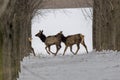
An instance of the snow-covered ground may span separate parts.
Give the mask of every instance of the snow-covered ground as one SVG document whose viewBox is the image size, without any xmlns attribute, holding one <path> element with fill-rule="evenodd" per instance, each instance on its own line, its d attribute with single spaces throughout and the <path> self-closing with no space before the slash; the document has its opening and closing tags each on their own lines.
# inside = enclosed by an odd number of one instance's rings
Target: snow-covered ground
<svg viewBox="0 0 120 80">
<path fill-rule="evenodd" d="M 84 53 L 86 54 L 72 55 L 67 55 L 63 56 L 61 55 L 57 55 L 56 57 L 52 55 L 48 56 L 46 56 L 42 54 L 40 56 L 40 54 L 35 57 L 33 56 L 31 56 L 24 58 L 23 62 L 21 62 L 21 73 L 19 75 L 19 79 L 17 80 L 120 80 L 120 52 L 115 51 L 109 51 L 97 52 L 93 51 L 88 54 Z"/>
</svg>

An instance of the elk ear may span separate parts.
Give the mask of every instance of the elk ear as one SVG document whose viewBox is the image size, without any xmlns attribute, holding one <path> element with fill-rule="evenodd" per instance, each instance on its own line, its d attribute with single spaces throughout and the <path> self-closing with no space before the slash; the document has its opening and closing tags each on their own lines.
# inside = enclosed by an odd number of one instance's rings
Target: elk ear
<svg viewBox="0 0 120 80">
<path fill-rule="evenodd" d="M 60 33 L 63 33 L 63 31 L 60 31 Z"/>
<path fill-rule="evenodd" d="M 44 30 L 39 30 L 39 33 L 42 33 L 43 31 Z"/>
<path fill-rule="evenodd" d="M 43 30 L 40 31 L 43 33 Z"/>
</svg>

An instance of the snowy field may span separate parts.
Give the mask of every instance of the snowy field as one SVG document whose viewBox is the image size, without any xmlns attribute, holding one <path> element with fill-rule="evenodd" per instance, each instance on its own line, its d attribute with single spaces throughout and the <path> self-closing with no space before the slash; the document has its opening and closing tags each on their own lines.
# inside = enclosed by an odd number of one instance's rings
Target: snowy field
<svg viewBox="0 0 120 80">
<path fill-rule="evenodd" d="M 94 52 L 94 51 L 87 54 L 83 54 L 75 55 L 64 55 L 66 56 L 57 55 L 56 57 L 51 55 L 51 56 L 38 55 L 36 56 L 37 57 L 31 56 L 24 58 L 23 62 L 21 62 L 21 72 L 18 79 L 16 80 L 120 80 L 120 52 L 107 51 L 99 52 Z"/>
</svg>

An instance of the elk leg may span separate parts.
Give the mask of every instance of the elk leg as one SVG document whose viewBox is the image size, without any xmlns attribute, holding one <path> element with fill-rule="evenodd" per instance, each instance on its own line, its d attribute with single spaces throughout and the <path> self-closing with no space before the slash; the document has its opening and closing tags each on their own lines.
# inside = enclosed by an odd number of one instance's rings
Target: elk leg
<svg viewBox="0 0 120 80">
<path fill-rule="evenodd" d="M 47 49 L 47 45 L 45 48 L 48 54 L 50 55 L 50 54 Z"/>
<path fill-rule="evenodd" d="M 75 54 L 72 50 L 72 46 L 70 46 L 70 51 L 74 54 Z"/>
<path fill-rule="evenodd" d="M 50 45 L 48 48 L 48 51 L 52 53 L 52 54 L 56 54 L 54 53 L 50 50 Z"/>
<path fill-rule="evenodd" d="M 66 51 L 68 47 L 67 45 L 64 50 L 63 56 L 64 56 Z"/>
<path fill-rule="evenodd" d="M 87 45 L 86 47 L 84 40 L 81 44 L 85 47 L 87 54 L 88 52 Z"/>
<path fill-rule="evenodd" d="M 61 45 L 59 45 L 58 47 L 60 50 L 61 46 Z"/>
<path fill-rule="evenodd" d="M 76 55 L 78 52 L 80 48 L 79 44 L 77 44 L 77 49 L 74 55 Z"/>
<path fill-rule="evenodd" d="M 56 45 L 56 50 L 57 48 L 55 55 L 56 56 L 60 48 Z"/>
<path fill-rule="evenodd" d="M 34 56 L 36 56 L 33 48 L 31 47 L 32 52 Z"/>
<path fill-rule="evenodd" d="M 55 57 L 58 51 L 58 48 L 56 44 L 56 49 L 57 49 L 56 53 L 54 53 L 50 50 L 50 46 L 48 47 L 48 51 L 55 55 Z"/>
<path fill-rule="evenodd" d="M 57 44 L 56 46 L 57 52 L 56 50 L 55 56 L 56 56 L 61 47 L 61 45 L 58 46 Z"/>
</svg>

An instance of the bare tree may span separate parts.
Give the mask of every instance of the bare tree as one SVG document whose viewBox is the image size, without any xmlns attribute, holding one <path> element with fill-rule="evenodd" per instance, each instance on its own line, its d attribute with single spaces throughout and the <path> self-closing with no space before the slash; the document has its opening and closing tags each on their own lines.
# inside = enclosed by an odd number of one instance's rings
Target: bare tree
<svg viewBox="0 0 120 80">
<path fill-rule="evenodd" d="M 93 45 L 94 49 L 99 50 L 104 50 L 102 49 L 109 50 L 107 49 L 116 50 L 120 50 L 120 13 L 119 15 L 120 11 L 120 0 L 94 0 L 94 4 L 93 19 Z"/>
<path fill-rule="evenodd" d="M 18 72 L 20 71 L 20 62 L 27 53 L 29 53 L 31 46 L 29 43 L 28 38 L 31 37 L 31 20 L 33 16 L 34 11 L 35 11 L 42 2 L 42 0 L 0 0 L 0 3 L 4 3 L 3 2 L 5 3 L 1 5 L 0 10 L 1 8 L 2 12 L 0 12 L 0 80 L 16 80 L 18 76 Z"/>
</svg>

